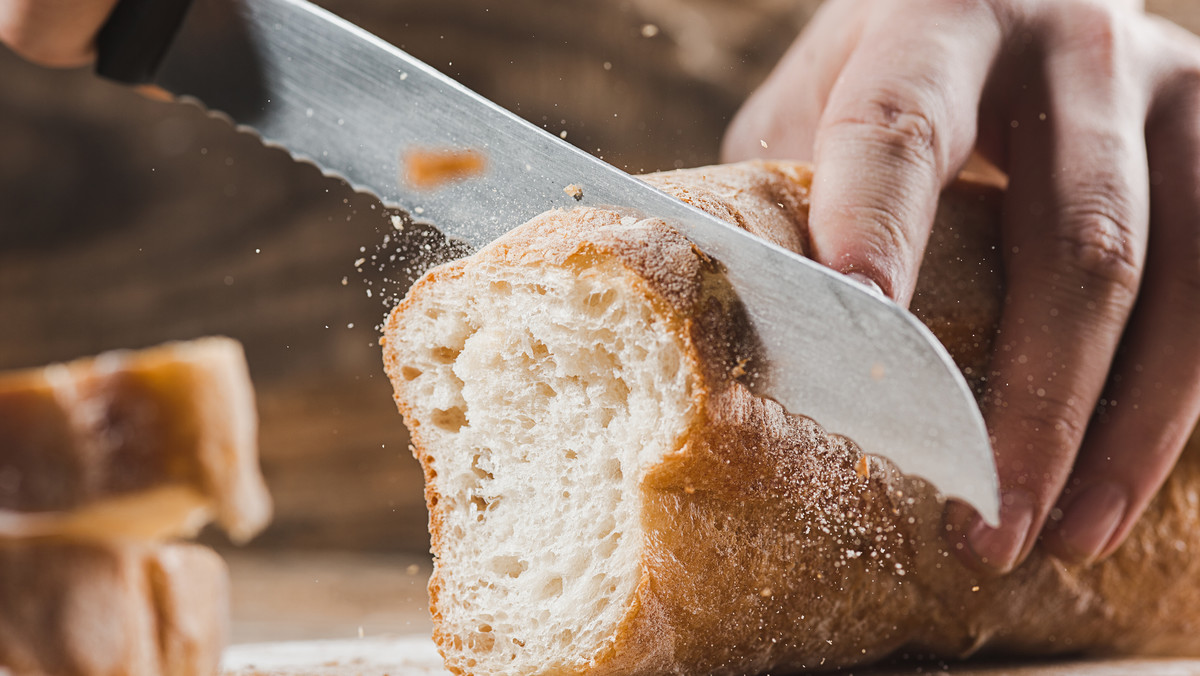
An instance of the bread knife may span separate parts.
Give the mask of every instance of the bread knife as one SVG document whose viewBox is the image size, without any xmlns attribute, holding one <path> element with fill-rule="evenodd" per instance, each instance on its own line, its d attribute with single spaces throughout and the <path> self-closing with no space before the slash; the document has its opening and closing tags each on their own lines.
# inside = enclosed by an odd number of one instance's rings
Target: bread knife
<svg viewBox="0 0 1200 676">
<path fill-rule="evenodd" d="M 480 247 L 547 209 L 594 205 L 665 220 L 721 264 L 742 301 L 761 342 L 763 357 L 754 365 L 755 391 L 857 443 L 865 452 L 885 457 L 904 472 L 927 480 L 945 497 L 962 499 L 994 525 L 999 519 L 998 480 L 986 426 L 970 389 L 943 346 L 909 311 L 835 272 L 727 224 L 677 200 L 506 111 L 383 40 L 304 0 L 121 0 L 98 37 L 97 72 L 103 76 L 131 84 L 153 84 L 178 98 L 192 100 L 245 130 L 394 207 L 398 207 L 473 247 Z M 424 149 L 446 150 L 471 159 L 461 177 L 431 187 L 413 179 L 408 165 Z"/>
</svg>

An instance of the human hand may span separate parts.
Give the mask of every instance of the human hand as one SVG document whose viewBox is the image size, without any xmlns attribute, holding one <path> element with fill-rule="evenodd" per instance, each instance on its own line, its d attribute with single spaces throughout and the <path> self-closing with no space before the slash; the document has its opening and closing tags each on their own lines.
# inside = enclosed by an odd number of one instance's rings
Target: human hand
<svg viewBox="0 0 1200 676">
<path fill-rule="evenodd" d="M 1002 487 L 1001 526 L 994 530 L 960 504 L 947 509 L 947 523 L 965 536 L 964 559 L 985 571 L 1008 572 L 1026 557 L 1044 530 L 1043 545 L 1064 561 L 1087 562 L 1109 555 L 1121 543 L 1169 473 L 1200 414 L 1200 39 L 1169 22 L 1143 14 L 1140 2 L 1126 0 L 829 0 L 730 126 L 723 149 L 728 160 L 767 156 L 814 160 L 815 170 L 809 225 L 815 258 L 839 271 L 864 275 L 901 304 L 909 303 L 940 192 L 977 149 L 1009 174 L 1002 228 L 1007 294 L 983 404 Z"/>
<path fill-rule="evenodd" d="M 32 62 L 51 67 L 69 67 L 85 65 L 94 57 L 95 37 L 118 0 L 0 0 L 0 40 L 16 53 Z"/>
</svg>

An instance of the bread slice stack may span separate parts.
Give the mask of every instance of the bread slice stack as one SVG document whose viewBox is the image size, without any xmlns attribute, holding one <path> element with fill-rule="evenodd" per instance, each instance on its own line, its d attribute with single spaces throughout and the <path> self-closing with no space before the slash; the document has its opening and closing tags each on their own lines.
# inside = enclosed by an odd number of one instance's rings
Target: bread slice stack
<svg viewBox="0 0 1200 676">
<path fill-rule="evenodd" d="M 992 653 L 1200 654 L 1200 440 L 1194 435 L 1182 460 L 1127 543 L 1110 559 L 1092 567 L 1068 567 L 1038 552 L 1008 577 L 980 579 L 961 565 L 943 536 L 942 505 L 932 490 L 801 416 L 794 416 L 754 393 L 755 337 L 720 267 L 661 221 L 600 209 L 546 212 L 470 257 L 434 269 L 416 283 L 385 324 L 384 362 L 425 474 L 435 568 L 429 585 L 436 640 L 450 670 L 459 674 L 738 674 L 852 666 L 900 652 L 945 657 Z M 913 305 L 977 387 L 987 362 L 1003 296 L 997 229 L 1001 191 L 995 186 L 961 182 L 945 192 Z M 810 170 L 785 163 L 749 163 L 650 175 L 646 179 L 700 209 L 804 254 Z"/>
<path fill-rule="evenodd" d="M 39 369 L 0 374 L 0 672 L 57 676 L 146 675 L 208 675 L 216 673 L 228 623 L 228 573 L 219 556 L 204 547 L 177 542 L 215 519 L 238 541 L 251 537 L 270 520 L 270 501 L 257 465 L 256 420 L 253 393 L 240 344 L 227 338 L 209 338 L 133 352 L 116 352 Z"/>
</svg>

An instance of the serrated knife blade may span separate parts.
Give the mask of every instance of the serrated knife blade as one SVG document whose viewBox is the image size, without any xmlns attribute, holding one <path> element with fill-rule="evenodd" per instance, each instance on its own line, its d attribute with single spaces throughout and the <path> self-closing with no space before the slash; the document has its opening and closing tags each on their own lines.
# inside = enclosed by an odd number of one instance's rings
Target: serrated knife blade
<svg viewBox="0 0 1200 676">
<path fill-rule="evenodd" d="M 927 479 L 945 496 L 962 499 L 994 525 L 999 517 L 998 481 L 985 424 L 968 386 L 944 348 L 912 314 L 826 268 L 730 226 L 663 193 L 504 110 L 390 44 L 304 0 L 194 0 L 151 78 L 155 84 L 177 96 L 194 98 L 276 145 L 394 206 L 477 248 L 552 207 L 608 206 L 666 220 L 722 264 L 746 308 L 765 352 L 757 388 L 792 412 L 809 416 L 828 430 L 851 439 L 867 452 L 887 457 L 904 472 Z M 487 161 L 479 174 L 432 189 L 417 188 L 402 176 L 405 153 L 424 148 L 455 149 L 480 153 Z M 571 183 L 582 187 L 581 202 L 563 191 Z"/>
</svg>

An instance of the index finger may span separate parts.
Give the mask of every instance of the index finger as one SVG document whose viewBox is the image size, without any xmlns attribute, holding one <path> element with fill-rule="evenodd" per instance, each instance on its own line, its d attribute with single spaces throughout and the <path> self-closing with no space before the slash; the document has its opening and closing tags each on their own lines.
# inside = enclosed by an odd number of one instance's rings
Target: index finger
<svg viewBox="0 0 1200 676">
<path fill-rule="evenodd" d="M 998 52 L 1002 33 L 997 16 L 983 4 L 927 0 L 914 9 L 911 2 L 873 16 L 856 51 L 847 62 L 830 95 L 816 132 L 810 229 L 814 258 L 837 271 L 865 276 L 902 305 L 910 301 L 940 192 L 966 161 L 974 145 L 979 103 L 991 66 Z"/>
</svg>

